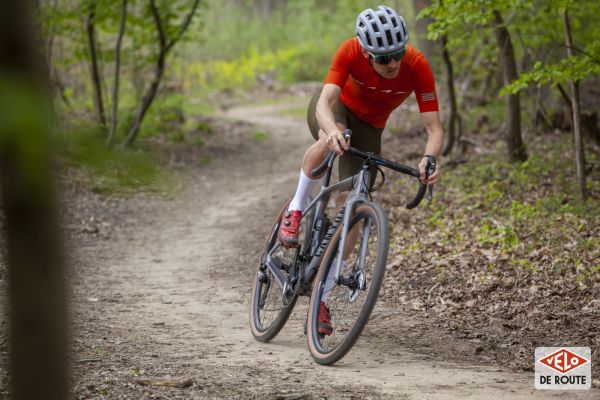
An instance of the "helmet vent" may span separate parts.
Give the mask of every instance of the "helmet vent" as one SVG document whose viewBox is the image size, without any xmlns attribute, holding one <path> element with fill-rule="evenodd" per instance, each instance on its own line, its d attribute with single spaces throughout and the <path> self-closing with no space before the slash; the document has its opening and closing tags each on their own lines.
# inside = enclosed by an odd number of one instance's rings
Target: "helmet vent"
<svg viewBox="0 0 600 400">
<path fill-rule="evenodd" d="M 377 37 L 377 41 L 378 47 L 383 47 L 383 42 L 381 37 Z"/>
<path fill-rule="evenodd" d="M 373 22 L 372 27 L 375 32 L 379 32 L 379 28 L 377 24 L 375 22 L 374 24 Z"/>
<path fill-rule="evenodd" d="M 391 44 L 393 41 L 391 33 L 389 30 L 387 30 L 385 31 L 387 42 Z"/>
<path fill-rule="evenodd" d="M 395 18 L 391 18 L 392 23 L 395 29 L 398 25 L 397 20 Z"/>
</svg>

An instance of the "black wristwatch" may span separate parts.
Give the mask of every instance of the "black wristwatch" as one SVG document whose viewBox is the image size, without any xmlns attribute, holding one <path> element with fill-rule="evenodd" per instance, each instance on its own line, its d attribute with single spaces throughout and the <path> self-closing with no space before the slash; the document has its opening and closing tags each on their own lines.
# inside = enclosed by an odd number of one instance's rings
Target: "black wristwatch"
<svg viewBox="0 0 600 400">
<path fill-rule="evenodd" d="M 427 158 L 429 162 L 435 165 L 436 165 L 437 161 L 435 156 L 429 155 L 425 154 L 427 155 L 423 155 L 422 158 Z"/>
</svg>

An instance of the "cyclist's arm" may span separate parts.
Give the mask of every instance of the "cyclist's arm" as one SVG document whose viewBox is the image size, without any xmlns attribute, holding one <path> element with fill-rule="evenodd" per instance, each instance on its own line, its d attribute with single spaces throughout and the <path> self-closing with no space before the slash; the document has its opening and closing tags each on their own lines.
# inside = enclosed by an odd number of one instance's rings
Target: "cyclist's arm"
<svg viewBox="0 0 600 400">
<path fill-rule="evenodd" d="M 334 104 L 339 98 L 341 94 L 341 89 L 338 85 L 330 83 L 326 83 L 323 87 L 321 94 L 316 107 L 316 115 L 319 126 L 326 134 L 329 147 L 339 155 L 343 154 L 343 151 L 347 150 L 349 145 L 344 138 L 340 129 L 336 123 L 332 108 Z"/>
<path fill-rule="evenodd" d="M 425 112 L 421 113 L 421 118 L 428 135 L 427 143 L 424 154 L 439 157 L 442 150 L 443 142 L 443 129 L 440 120 L 438 111 L 433 111 L 431 112 Z M 431 184 L 436 182 L 440 174 L 439 167 L 439 162 L 434 173 L 434 174 L 430 176 L 426 183 Z M 421 174 L 421 180 L 424 181 L 425 177 L 425 168 L 428 160 L 424 158 L 420 160 L 419 167 Z"/>
</svg>

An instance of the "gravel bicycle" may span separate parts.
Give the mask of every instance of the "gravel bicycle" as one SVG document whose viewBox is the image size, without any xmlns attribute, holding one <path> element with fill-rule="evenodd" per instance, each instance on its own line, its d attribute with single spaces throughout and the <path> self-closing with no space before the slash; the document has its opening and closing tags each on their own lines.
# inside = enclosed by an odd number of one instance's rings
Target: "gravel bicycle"
<svg viewBox="0 0 600 400">
<path fill-rule="evenodd" d="M 253 282 L 250 310 L 251 331 L 257 341 L 268 342 L 278 334 L 287 321 L 299 296 L 310 296 L 310 300 L 305 328 L 312 357 L 319 364 L 330 365 L 341 359 L 352 347 L 362 332 L 374 307 L 384 276 L 388 253 L 389 239 L 388 219 L 380 205 L 370 201 L 370 193 L 380 188 L 386 180 L 381 167 L 385 167 L 419 179 L 419 170 L 387 160 L 377 155 L 349 147 L 347 153 L 363 159 L 363 166 L 357 174 L 330 186 L 330 180 L 336 153 L 330 151 L 324 162 L 310 173 L 315 177 L 326 171 L 321 190 L 310 202 L 303 214 L 300 228 L 299 245 L 293 249 L 287 249 L 279 243 L 277 236 L 282 215 L 287 208 L 287 203 L 279 214 L 262 250 L 257 273 Z M 351 190 L 343 206 L 331 220 L 327 214 L 327 208 L 332 192 Z M 318 314 L 321 301 L 325 303 L 333 328 L 331 334 L 318 333 Z M 427 185 L 420 183 L 417 196 L 405 205 L 409 209 L 416 207 L 425 195 Z M 370 189 L 371 175 L 381 173 L 382 179 L 378 185 Z M 429 160 L 426 169 L 427 177 L 435 171 L 435 161 Z M 351 136 L 351 130 L 345 130 L 344 135 L 348 140 Z M 430 185 L 429 201 L 432 193 Z"/>
</svg>

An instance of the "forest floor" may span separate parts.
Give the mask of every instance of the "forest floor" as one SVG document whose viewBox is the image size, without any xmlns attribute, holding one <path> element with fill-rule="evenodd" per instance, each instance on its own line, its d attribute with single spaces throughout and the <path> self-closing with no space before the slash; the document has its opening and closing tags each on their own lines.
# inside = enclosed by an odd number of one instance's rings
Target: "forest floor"
<svg viewBox="0 0 600 400">
<path fill-rule="evenodd" d="M 415 399 L 517 399 L 546 398 L 598 399 L 598 388 L 585 392 L 535 391 L 533 347 L 555 345 L 558 335 L 548 336 L 516 319 L 506 325 L 494 307 L 485 315 L 489 303 L 481 304 L 476 300 L 487 296 L 505 308 L 504 300 L 493 296 L 512 286 L 489 284 L 483 292 L 465 288 L 469 296 L 446 297 L 456 286 L 438 283 L 426 267 L 418 277 L 409 269 L 398 272 L 398 265 L 415 259 L 392 249 L 386 286 L 364 333 L 350 353 L 333 367 L 322 367 L 312 362 L 302 330 L 308 302 L 302 297 L 284 330 L 268 345 L 254 341 L 248 325 L 248 302 L 260 247 L 273 221 L 274 215 L 294 190 L 302 154 L 312 140 L 298 111 L 307 106 L 308 96 L 266 104 L 228 107 L 213 121 L 219 133 L 204 146 L 201 157 L 209 157 L 210 163 L 180 168 L 181 188 L 178 195 L 167 197 L 145 193 L 122 196 L 101 195 L 88 190 L 85 184 L 70 186 L 64 196 L 67 214 L 65 223 L 72 251 L 70 285 L 73 378 L 72 387 L 76 398 L 248 398 L 273 399 L 364 398 Z M 584 323 L 559 313 L 554 320 L 574 328 L 565 339 L 577 338 L 577 345 L 588 345 L 598 356 L 598 312 L 593 303 Z M 396 138 L 386 139 L 386 153 L 400 161 L 411 162 L 422 143 L 407 147 Z M 389 189 L 375 196 L 390 208 L 392 223 L 416 223 L 390 204 L 398 194 Z M 542 321 L 554 303 L 538 304 L 532 318 Z M 170 157 L 185 165 L 185 159 L 200 157 L 185 150 Z M 7 392 L 0 388 L 0 399 Z"/>
</svg>

